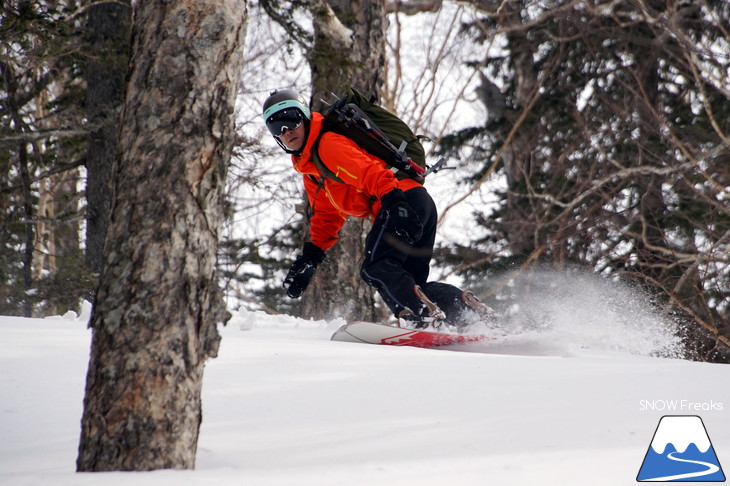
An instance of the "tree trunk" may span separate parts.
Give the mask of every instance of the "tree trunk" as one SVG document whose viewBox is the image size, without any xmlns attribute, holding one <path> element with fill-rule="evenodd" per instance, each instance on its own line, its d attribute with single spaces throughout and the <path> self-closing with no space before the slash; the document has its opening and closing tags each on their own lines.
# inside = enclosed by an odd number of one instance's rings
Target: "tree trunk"
<svg viewBox="0 0 730 486">
<path fill-rule="evenodd" d="M 88 7 L 87 36 L 90 59 L 86 67 L 86 101 L 88 120 L 92 128 L 89 137 L 86 157 L 87 179 L 86 195 L 87 203 L 86 232 L 86 266 L 91 272 L 99 273 L 101 269 L 104 240 L 107 230 L 111 205 L 111 188 L 112 166 L 117 156 L 117 127 L 118 113 L 122 103 L 125 76 L 129 57 L 129 40 L 131 24 L 131 8 L 128 0 L 93 4 Z"/>
<path fill-rule="evenodd" d="M 32 189 L 31 170 L 27 142 L 21 141 L 17 146 L 18 151 L 17 168 L 20 175 L 22 199 L 22 214 L 24 228 L 23 243 L 23 250 L 21 260 L 20 283 L 23 296 L 19 298 L 22 315 L 26 317 L 32 317 L 32 303 L 29 295 L 33 289 L 33 268 L 35 240 L 35 215 Z M 0 75 L 2 76 L 3 86 L 7 93 L 6 100 L 6 107 L 14 126 L 14 130 L 17 135 L 22 135 L 27 129 L 17 100 L 19 96 L 18 89 L 18 79 L 11 65 L 0 61 Z"/>
<path fill-rule="evenodd" d="M 508 213 L 502 226 L 507 236 L 511 252 L 516 255 L 527 256 L 533 253 L 541 242 L 537 234 L 540 227 L 541 214 L 535 214 L 531 209 L 529 200 L 522 195 L 526 194 L 532 171 L 532 155 L 537 145 L 532 129 L 527 128 L 516 132 L 503 156 L 507 183 L 509 187 L 506 196 L 508 203 Z M 512 55 L 515 89 L 515 102 L 517 110 L 507 116 L 512 125 L 517 122 L 524 110 L 530 110 L 533 96 L 537 96 L 538 73 L 533 61 L 534 46 L 524 31 L 517 29 L 507 34 Z M 504 15 L 499 18 L 503 27 L 519 25 L 521 21 L 522 10 L 521 3 L 507 3 Z M 507 140 L 508 126 L 502 125 L 500 135 L 503 142 Z"/>
<path fill-rule="evenodd" d="M 28 152 L 26 144 L 22 143 L 19 146 L 19 170 L 21 175 L 23 199 L 23 216 L 25 219 L 25 236 L 23 258 L 22 262 L 23 268 L 23 287 L 26 292 L 31 292 L 33 284 L 32 270 L 33 264 L 33 256 L 35 244 L 34 215 L 34 209 L 31 188 L 31 179 L 29 169 Z M 32 317 L 32 303 L 27 297 L 23 301 L 23 317 Z"/>
<path fill-rule="evenodd" d="M 132 58 L 121 119 L 119 142 L 122 154 L 114 170 L 112 210 L 104 251 L 104 261 L 91 322 L 93 333 L 77 467 L 79 471 L 178 469 L 193 468 L 201 419 L 201 390 L 204 361 L 216 356 L 220 338 L 215 324 L 228 318 L 216 278 L 216 250 L 223 213 L 222 201 L 226 166 L 230 158 L 233 139 L 233 109 L 240 74 L 246 9 L 245 1 L 180 0 L 176 2 L 137 2 L 132 39 Z"/>
<path fill-rule="evenodd" d="M 331 93 L 339 94 L 349 84 L 369 96 L 379 96 L 384 81 L 386 20 L 384 1 L 359 1 L 330 0 L 329 3 L 342 24 L 353 32 L 347 40 L 337 36 L 341 33 L 330 30 L 322 17 L 315 16 L 315 46 L 309 57 L 312 76 L 312 106 L 315 111 L 321 111 L 324 107 L 320 100 L 331 101 Z M 317 318 L 341 316 L 350 319 L 377 319 L 374 291 L 360 279 L 360 264 L 364 250 L 364 237 L 370 228 L 370 222 L 362 219 L 350 219 L 340 232 L 340 242 L 327 252 L 327 260 L 318 270 L 303 299 L 303 315 Z"/>
</svg>

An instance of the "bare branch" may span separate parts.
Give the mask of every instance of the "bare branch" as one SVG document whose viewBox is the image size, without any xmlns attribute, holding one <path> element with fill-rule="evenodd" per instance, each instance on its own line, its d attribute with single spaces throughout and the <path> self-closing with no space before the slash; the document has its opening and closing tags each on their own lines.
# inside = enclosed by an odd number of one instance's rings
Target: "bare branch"
<svg viewBox="0 0 730 486">
<path fill-rule="evenodd" d="M 408 15 L 414 15 L 419 13 L 432 12 L 438 12 L 441 8 L 444 0 L 391 0 L 386 2 L 386 13 L 402 13 Z"/>
<path fill-rule="evenodd" d="M 29 143 L 40 140 L 51 138 L 55 138 L 59 139 L 83 136 L 86 136 L 94 129 L 90 127 L 89 128 L 79 129 L 74 128 L 42 130 L 18 133 L 13 135 L 0 136 L 0 146 L 7 146 L 16 145 L 19 143 Z"/>
</svg>

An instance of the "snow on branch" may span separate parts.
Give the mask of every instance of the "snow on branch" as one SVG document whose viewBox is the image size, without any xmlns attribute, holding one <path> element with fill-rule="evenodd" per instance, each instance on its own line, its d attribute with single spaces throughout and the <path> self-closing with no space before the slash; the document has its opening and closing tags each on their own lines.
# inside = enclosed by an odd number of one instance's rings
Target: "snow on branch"
<svg viewBox="0 0 730 486">
<path fill-rule="evenodd" d="M 312 12 L 319 20 L 318 25 L 324 34 L 335 43 L 348 50 L 353 47 L 352 30 L 346 27 L 338 18 L 327 1 L 323 0 L 311 0 Z"/>
<path fill-rule="evenodd" d="M 306 31 L 294 18 L 294 11 L 298 9 L 308 10 L 316 19 L 317 24 L 327 38 L 346 49 L 353 48 L 353 32 L 342 23 L 326 0 L 311 0 L 304 2 L 295 2 L 289 10 L 279 2 L 275 2 L 271 0 L 262 0 L 260 4 L 269 17 L 280 25 L 291 35 L 292 39 L 306 51 L 311 50 L 313 43 L 312 33 Z"/>
</svg>

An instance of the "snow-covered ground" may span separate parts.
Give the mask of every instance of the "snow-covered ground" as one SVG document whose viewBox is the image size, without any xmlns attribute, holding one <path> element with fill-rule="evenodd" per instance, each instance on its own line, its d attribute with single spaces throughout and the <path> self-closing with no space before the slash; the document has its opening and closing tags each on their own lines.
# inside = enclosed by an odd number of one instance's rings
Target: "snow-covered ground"
<svg viewBox="0 0 730 486">
<path fill-rule="evenodd" d="M 0 318 L 0 485 L 21 485 L 230 485 L 467 485 L 632 485 L 662 415 L 700 415 L 721 463 L 730 466 L 730 367 L 648 356 L 644 346 L 628 344 L 632 340 L 662 339 L 641 334 L 640 327 L 598 331 L 596 324 L 582 330 L 579 324 L 510 335 L 498 343 L 480 343 L 450 349 L 429 350 L 331 342 L 328 338 L 341 322 L 309 322 L 290 317 L 238 312 L 225 329 L 219 357 L 207 363 L 204 385 L 204 416 L 195 471 L 162 471 L 146 473 L 74 473 L 90 336 L 86 315 L 49 319 Z"/>
</svg>

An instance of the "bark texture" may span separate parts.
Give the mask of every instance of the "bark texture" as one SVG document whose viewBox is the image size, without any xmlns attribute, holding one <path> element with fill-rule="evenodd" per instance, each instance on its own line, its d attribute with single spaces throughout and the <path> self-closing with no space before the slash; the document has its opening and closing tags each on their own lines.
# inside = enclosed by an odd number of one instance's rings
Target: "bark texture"
<svg viewBox="0 0 730 486">
<path fill-rule="evenodd" d="M 226 166 L 231 156 L 234 102 L 240 74 L 246 9 L 245 1 L 182 0 L 175 2 L 137 2 L 132 35 L 132 54 L 118 141 L 122 153 L 113 175 L 114 192 L 110 224 L 105 244 L 103 268 L 91 323 L 93 334 L 77 467 L 79 471 L 178 469 L 194 467 L 201 414 L 201 386 L 205 359 L 216 356 L 220 339 L 215 324 L 228 318 L 216 278 L 216 250 L 223 213 L 222 200 Z"/>
<path fill-rule="evenodd" d="M 88 206 L 86 218 L 86 262 L 88 270 L 97 273 L 101 271 L 104 240 L 107 230 L 111 205 L 111 189 L 112 167 L 118 154 L 117 143 L 118 116 L 122 102 L 124 87 L 124 77 L 127 70 L 131 21 L 131 7 L 128 1 L 95 3 L 88 8 L 87 41 L 91 57 L 86 67 L 86 80 L 87 86 L 86 101 L 89 123 L 93 127 L 89 137 L 86 159 L 87 177 L 86 197 Z"/>
</svg>

